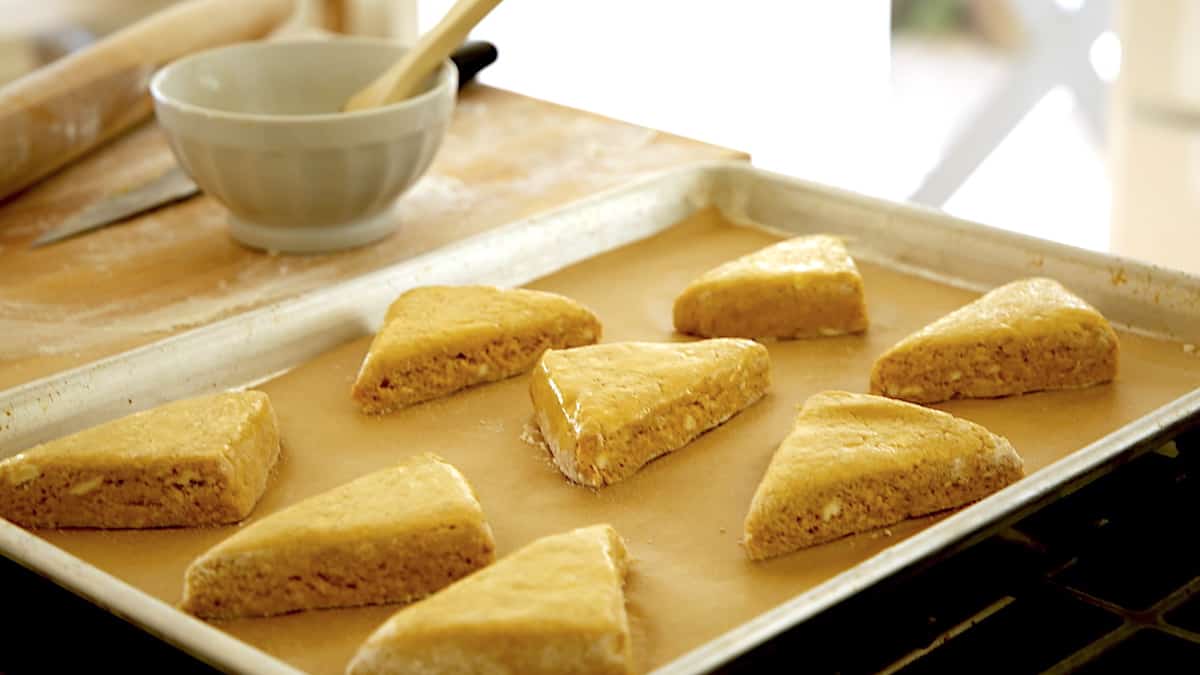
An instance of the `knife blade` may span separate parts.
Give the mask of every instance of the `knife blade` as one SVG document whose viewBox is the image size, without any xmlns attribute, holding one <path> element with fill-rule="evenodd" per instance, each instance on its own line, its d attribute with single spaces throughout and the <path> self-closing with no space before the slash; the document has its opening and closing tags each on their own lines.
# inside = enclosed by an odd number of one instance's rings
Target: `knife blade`
<svg viewBox="0 0 1200 675">
<path fill-rule="evenodd" d="M 189 198 L 199 192 L 199 188 L 180 167 L 176 166 L 150 182 L 141 186 L 94 203 L 69 217 L 59 225 L 44 233 L 31 243 L 30 248 L 36 248 L 88 232 L 162 206 Z"/>
<path fill-rule="evenodd" d="M 146 184 L 89 205 L 38 237 L 30 245 L 31 249 L 57 242 L 119 222 L 145 212 L 187 199 L 198 193 L 200 189 L 179 166 L 174 167 Z M 485 41 L 471 41 L 463 44 L 451 57 L 460 73 L 459 90 L 473 79 L 478 73 L 496 60 L 498 52 L 495 46 Z"/>
</svg>

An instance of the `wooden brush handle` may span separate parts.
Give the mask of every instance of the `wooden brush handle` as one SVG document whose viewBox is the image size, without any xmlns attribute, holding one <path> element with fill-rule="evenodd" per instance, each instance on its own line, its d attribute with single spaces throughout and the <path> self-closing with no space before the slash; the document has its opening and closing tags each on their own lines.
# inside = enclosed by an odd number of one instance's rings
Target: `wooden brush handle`
<svg viewBox="0 0 1200 675">
<path fill-rule="evenodd" d="M 432 30 L 421 36 L 415 45 L 393 66 L 369 85 L 351 97 L 344 107 L 347 112 L 380 106 L 399 101 L 417 94 L 426 77 L 440 64 L 464 41 L 471 29 L 481 21 L 501 0 L 459 0 Z"/>
<path fill-rule="evenodd" d="M 179 57 L 202 49 L 263 37 L 291 15 L 295 0 L 191 0 L 161 11 L 94 44 L 0 88 L 0 200 L 7 197 L 37 181 L 147 117 L 152 109 L 147 87 L 150 76 L 159 67 Z"/>
</svg>

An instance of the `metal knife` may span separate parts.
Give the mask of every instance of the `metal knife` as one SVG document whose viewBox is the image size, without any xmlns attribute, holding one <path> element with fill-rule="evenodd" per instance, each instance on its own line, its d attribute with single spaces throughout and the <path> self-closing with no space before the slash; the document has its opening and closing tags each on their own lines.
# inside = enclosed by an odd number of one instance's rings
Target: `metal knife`
<svg viewBox="0 0 1200 675">
<path fill-rule="evenodd" d="M 164 174 L 148 183 L 129 191 L 103 199 L 88 206 L 70 216 L 59 225 L 45 232 L 31 243 L 30 248 L 36 248 L 106 226 L 158 207 L 189 198 L 198 192 L 199 188 L 181 168 L 175 166 Z"/>
<path fill-rule="evenodd" d="M 86 207 L 70 216 L 60 224 L 39 236 L 30 244 L 30 248 L 37 248 L 107 226 L 159 207 L 190 198 L 200 192 L 199 188 L 180 167 L 175 166 L 150 182 L 123 193 L 105 198 Z M 482 41 L 471 41 L 456 50 L 451 57 L 459 71 L 459 89 L 470 82 L 482 70 L 495 61 L 498 55 L 496 47 L 490 43 Z"/>
</svg>

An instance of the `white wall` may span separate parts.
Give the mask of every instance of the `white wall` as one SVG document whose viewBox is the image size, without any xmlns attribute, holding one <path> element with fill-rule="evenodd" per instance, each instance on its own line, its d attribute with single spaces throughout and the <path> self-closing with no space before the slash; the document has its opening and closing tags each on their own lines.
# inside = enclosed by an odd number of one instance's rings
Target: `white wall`
<svg viewBox="0 0 1200 675">
<path fill-rule="evenodd" d="M 472 36 L 493 41 L 500 48 L 500 59 L 480 80 L 538 97 L 749 152 L 761 167 L 868 191 L 878 179 L 879 112 L 886 103 L 889 75 L 889 3 L 885 0 L 742 0 L 507 0 L 482 23 Z M 428 30 L 451 4 L 450 0 L 419 0 L 420 31 Z"/>
</svg>

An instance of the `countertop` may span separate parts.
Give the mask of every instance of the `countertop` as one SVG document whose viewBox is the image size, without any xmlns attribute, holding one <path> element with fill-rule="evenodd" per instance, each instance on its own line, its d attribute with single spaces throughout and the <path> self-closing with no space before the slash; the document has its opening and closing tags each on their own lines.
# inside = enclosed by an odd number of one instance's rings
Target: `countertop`
<svg viewBox="0 0 1200 675">
<path fill-rule="evenodd" d="M 71 167 L 0 205 L 0 389 L 12 387 L 177 333 L 374 270 L 502 224 L 551 209 L 649 173 L 703 160 L 746 158 L 746 154 L 477 84 L 462 90 L 450 131 L 430 173 L 394 205 L 393 216 L 400 221 L 398 233 L 379 243 L 351 251 L 313 256 L 272 255 L 242 247 L 228 236 L 225 208 L 203 195 L 96 232 L 36 250 L 27 247 L 34 238 L 86 204 L 144 183 L 174 164 L 162 133 L 151 123 L 137 129 Z"/>
</svg>

